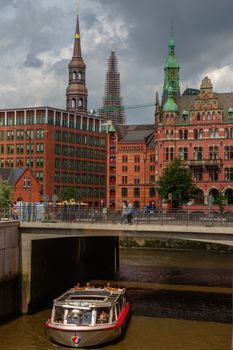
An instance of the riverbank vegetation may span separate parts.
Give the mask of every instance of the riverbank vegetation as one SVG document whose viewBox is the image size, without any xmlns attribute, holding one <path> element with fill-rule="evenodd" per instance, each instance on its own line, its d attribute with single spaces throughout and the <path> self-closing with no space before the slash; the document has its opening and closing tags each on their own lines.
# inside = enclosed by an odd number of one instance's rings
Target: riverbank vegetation
<svg viewBox="0 0 233 350">
<path fill-rule="evenodd" d="M 185 250 L 203 250 L 219 252 L 233 252 L 233 247 L 222 245 L 193 241 L 178 240 L 166 239 L 139 239 L 132 237 L 125 237 L 120 240 L 120 248 L 140 248 L 145 249 L 147 248 L 152 249 Z"/>
</svg>

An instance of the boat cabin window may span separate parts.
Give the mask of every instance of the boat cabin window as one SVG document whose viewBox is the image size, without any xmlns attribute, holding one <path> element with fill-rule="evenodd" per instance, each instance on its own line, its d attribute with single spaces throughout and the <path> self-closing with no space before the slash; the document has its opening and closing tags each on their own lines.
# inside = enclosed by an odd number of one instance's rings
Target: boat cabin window
<svg viewBox="0 0 233 350">
<path fill-rule="evenodd" d="M 103 308 L 98 308 L 97 311 L 96 323 L 98 324 L 103 323 L 109 323 L 110 321 L 110 307 L 101 307 Z"/>
<path fill-rule="evenodd" d="M 92 310 L 87 310 L 76 308 L 72 309 L 70 309 L 66 310 L 66 323 L 68 324 L 85 325 L 89 325 L 91 324 L 92 316 Z"/>
<path fill-rule="evenodd" d="M 54 318 L 54 322 L 61 323 L 63 323 L 64 317 L 64 308 L 60 306 L 56 306 L 55 309 Z"/>
</svg>

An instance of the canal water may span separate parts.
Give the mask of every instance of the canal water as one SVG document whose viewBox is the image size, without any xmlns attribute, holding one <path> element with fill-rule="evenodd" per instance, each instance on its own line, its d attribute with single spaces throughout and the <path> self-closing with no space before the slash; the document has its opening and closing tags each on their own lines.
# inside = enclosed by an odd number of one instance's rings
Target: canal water
<svg viewBox="0 0 233 350">
<path fill-rule="evenodd" d="M 128 292 L 133 305 L 133 314 L 125 336 L 117 342 L 96 348 L 108 350 L 223 350 L 232 350 L 232 256 L 229 254 L 208 252 L 140 250 L 121 250 L 121 266 L 117 278 L 122 281 L 126 281 L 129 287 Z M 68 349 L 51 342 L 46 335 L 43 324 L 50 314 L 50 310 L 45 310 L 33 315 L 18 317 L 0 326 L 0 350 L 63 350 Z"/>
</svg>

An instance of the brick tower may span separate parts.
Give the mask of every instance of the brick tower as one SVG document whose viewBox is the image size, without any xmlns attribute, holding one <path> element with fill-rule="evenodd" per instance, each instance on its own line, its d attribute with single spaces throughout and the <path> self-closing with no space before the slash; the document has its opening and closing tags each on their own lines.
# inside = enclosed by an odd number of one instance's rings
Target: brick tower
<svg viewBox="0 0 233 350">
<path fill-rule="evenodd" d="M 81 45 L 79 23 L 79 17 L 77 13 L 76 33 L 75 31 L 74 42 L 73 56 L 70 62 L 68 67 L 69 71 L 69 82 L 68 86 L 66 90 L 66 109 L 73 112 L 78 113 L 82 112 L 85 113 L 87 112 L 87 98 L 88 94 L 87 89 L 85 83 L 85 74 L 86 66 L 82 58 L 81 49 Z"/>
</svg>

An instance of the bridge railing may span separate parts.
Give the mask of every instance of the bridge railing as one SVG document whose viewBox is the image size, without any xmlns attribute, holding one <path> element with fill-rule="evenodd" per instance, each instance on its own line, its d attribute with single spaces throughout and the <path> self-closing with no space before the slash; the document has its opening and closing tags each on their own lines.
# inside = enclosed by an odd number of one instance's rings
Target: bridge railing
<svg viewBox="0 0 233 350">
<path fill-rule="evenodd" d="M 16 207 L 7 211 L 8 210 L 0 210 L 0 216 L 1 220 L 39 221 L 44 222 L 75 222 L 98 223 L 130 224 L 129 212 L 115 209 L 99 208 L 82 208 L 75 206 L 55 206 L 33 205 L 32 207 L 24 206 Z M 198 210 L 190 208 L 191 209 L 175 209 L 171 210 L 161 209 L 134 209 L 132 213 L 132 223 L 140 225 L 145 224 L 170 224 L 193 225 L 215 226 L 219 225 L 224 226 L 233 226 L 233 211 L 227 211 L 221 212 L 219 211 L 206 209 Z"/>
</svg>

